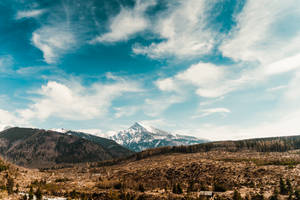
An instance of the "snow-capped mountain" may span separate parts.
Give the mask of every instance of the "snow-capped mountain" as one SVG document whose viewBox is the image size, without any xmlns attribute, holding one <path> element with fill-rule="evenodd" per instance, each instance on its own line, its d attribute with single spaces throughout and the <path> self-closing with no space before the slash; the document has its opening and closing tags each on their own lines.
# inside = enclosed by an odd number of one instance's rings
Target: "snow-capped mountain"
<svg viewBox="0 0 300 200">
<path fill-rule="evenodd" d="M 138 152 L 146 149 L 164 146 L 171 146 L 188 145 L 202 143 L 207 142 L 207 140 L 201 139 L 191 136 L 178 135 L 174 135 L 165 131 L 160 130 L 152 127 L 146 126 L 136 122 L 136 123 L 129 128 L 130 129 L 123 130 L 109 138 L 124 146 L 131 150 Z"/>
</svg>

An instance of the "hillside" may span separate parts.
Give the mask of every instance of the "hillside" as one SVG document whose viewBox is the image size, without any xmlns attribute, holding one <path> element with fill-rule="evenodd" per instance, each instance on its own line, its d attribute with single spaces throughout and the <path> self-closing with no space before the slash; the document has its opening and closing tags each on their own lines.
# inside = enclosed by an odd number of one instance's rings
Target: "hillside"
<svg viewBox="0 0 300 200">
<path fill-rule="evenodd" d="M 259 138 L 242 140 L 234 141 L 226 141 L 210 142 L 192 145 L 180 146 L 168 146 L 156 148 L 148 149 L 131 155 L 125 158 L 122 158 L 111 161 L 100 162 L 99 165 L 111 165 L 120 163 L 128 161 L 138 160 L 159 155 L 171 154 L 178 153 L 189 153 L 208 152 L 213 151 L 236 152 L 244 151 L 265 152 L 285 152 L 291 150 L 296 150 L 300 149 L 300 135 L 298 136 L 272 137 L 268 138 Z"/>
<path fill-rule="evenodd" d="M 131 151 L 119 145 L 113 141 L 102 138 L 97 138 L 98 142 L 94 142 L 80 137 L 68 134 L 64 134 L 57 132 L 38 129 L 22 128 L 10 128 L 0 133 L 0 154 L 9 161 L 10 161 L 18 165 L 30 167 L 47 167 L 59 164 L 102 161 L 107 160 L 115 159 L 131 155 Z"/>
</svg>

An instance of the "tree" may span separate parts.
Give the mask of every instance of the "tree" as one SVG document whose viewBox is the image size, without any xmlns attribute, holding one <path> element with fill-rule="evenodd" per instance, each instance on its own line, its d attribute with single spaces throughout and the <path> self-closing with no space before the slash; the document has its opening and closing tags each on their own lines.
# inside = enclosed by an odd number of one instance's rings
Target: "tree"
<svg viewBox="0 0 300 200">
<path fill-rule="evenodd" d="M 40 189 L 41 188 L 38 188 L 35 193 L 36 199 L 38 200 L 42 200 L 42 193 Z"/>
<path fill-rule="evenodd" d="M 233 196 L 233 200 L 242 200 L 241 194 L 236 190 L 235 189 Z"/>
<path fill-rule="evenodd" d="M 272 196 L 271 195 L 270 200 L 278 200 L 278 191 L 275 187 L 275 189 Z"/>
<path fill-rule="evenodd" d="M 177 194 L 182 194 L 183 192 L 180 184 L 178 182 L 177 187 Z"/>
<path fill-rule="evenodd" d="M 71 193 L 70 191 L 70 196 L 72 199 L 76 198 L 77 194 L 76 196 L 76 190 L 74 189 Z"/>
<path fill-rule="evenodd" d="M 227 190 L 225 186 L 224 185 L 217 182 L 214 182 L 214 188 L 213 186 L 214 190 L 214 191 L 219 192 L 225 192 Z"/>
<path fill-rule="evenodd" d="M 19 193 L 19 184 L 17 184 L 16 187 L 16 193 Z"/>
<path fill-rule="evenodd" d="M 178 184 L 174 184 L 173 187 L 172 193 L 173 192 L 175 194 L 182 194 L 183 192 L 181 187 L 179 183 Z"/>
<path fill-rule="evenodd" d="M 8 194 L 12 194 L 13 193 L 14 181 L 12 178 L 8 178 L 7 181 L 6 188 L 8 192 Z"/>
<path fill-rule="evenodd" d="M 280 194 L 284 195 L 288 194 L 288 191 L 285 183 L 281 177 L 280 180 Z"/>
<path fill-rule="evenodd" d="M 295 194 L 295 200 L 300 200 L 300 194 L 299 190 L 296 190 L 294 194 Z"/>
<path fill-rule="evenodd" d="M 145 190 L 143 184 L 139 184 L 138 189 L 140 192 L 145 192 Z"/>
<path fill-rule="evenodd" d="M 293 188 L 291 183 L 289 179 L 286 180 L 287 192 L 290 194 L 294 193 L 293 192 Z"/>
<path fill-rule="evenodd" d="M 32 186 L 30 186 L 29 194 L 29 198 L 27 199 L 32 200 L 33 200 L 33 190 Z"/>
</svg>

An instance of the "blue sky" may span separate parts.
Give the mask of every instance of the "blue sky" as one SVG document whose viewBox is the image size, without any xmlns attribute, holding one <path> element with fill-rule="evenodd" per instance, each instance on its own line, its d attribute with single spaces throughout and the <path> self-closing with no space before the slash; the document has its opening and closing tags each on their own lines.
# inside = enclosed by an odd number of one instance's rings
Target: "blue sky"
<svg viewBox="0 0 300 200">
<path fill-rule="evenodd" d="M 136 121 L 175 133 L 186 134 L 214 140 L 275 136 L 280 135 L 292 135 L 300 133 L 300 88 L 300 3 L 296 0 L 184 0 L 59 0 L 1 0 L 0 8 L 0 129 L 9 126 L 39 127 L 47 129 L 60 128 L 80 130 L 101 135 L 108 134 L 128 127 Z"/>
</svg>

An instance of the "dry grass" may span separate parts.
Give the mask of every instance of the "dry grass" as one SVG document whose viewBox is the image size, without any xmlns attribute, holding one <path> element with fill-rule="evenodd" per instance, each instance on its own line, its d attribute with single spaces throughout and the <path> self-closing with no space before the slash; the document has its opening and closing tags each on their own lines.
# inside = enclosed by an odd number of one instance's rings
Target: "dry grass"
<svg viewBox="0 0 300 200">
<path fill-rule="evenodd" d="M 180 154 L 163 155 L 132 162 L 127 162 L 117 165 L 102 167 L 91 167 L 92 165 L 76 165 L 71 168 L 65 168 L 53 170 L 46 170 L 42 172 L 20 168 L 13 167 L 11 175 L 20 186 L 20 191 L 28 191 L 28 186 L 35 180 L 45 180 L 44 185 L 40 185 L 41 189 L 49 194 L 61 194 L 68 193 L 74 190 L 78 192 L 91 194 L 94 193 L 108 195 L 102 198 L 113 199 L 122 193 L 137 197 L 142 196 L 147 199 L 173 199 L 185 197 L 192 199 L 197 196 L 200 190 L 213 190 L 215 183 L 219 184 L 225 187 L 227 191 L 218 195 L 223 196 L 232 196 L 233 190 L 236 189 L 244 196 L 259 193 L 263 193 L 267 199 L 273 192 L 274 188 L 278 188 L 280 176 L 286 179 L 290 179 L 295 189 L 300 183 L 300 154 L 296 152 L 274 153 L 241 152 L 237 153 L 231 152 L 213 151 L 204 153 Z M 172 185 L 179 183 L 183 190 L 183 194 L 172 194 Z M 141 183 L 146 191 L 143 193 L 138 190 Z M 187 193 L 189 186 L 193 192 Z"/>
</svg>

